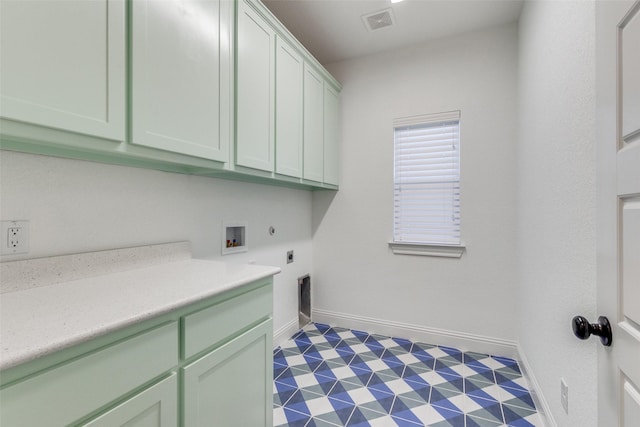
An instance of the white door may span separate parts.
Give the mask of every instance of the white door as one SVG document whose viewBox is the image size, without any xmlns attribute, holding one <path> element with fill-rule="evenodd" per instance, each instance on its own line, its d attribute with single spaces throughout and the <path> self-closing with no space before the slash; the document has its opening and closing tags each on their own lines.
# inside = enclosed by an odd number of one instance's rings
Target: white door
<svg viewBox="0 0 640 427">
<path fill-rule="evenodd" d="M 640 422 L 640 1 L 597 1 L 596 18 L 597 134 L 598 184 L 598 312 L 608 317 L 613 327 L 613 342 L 611 347 L 599 347 L 598 425 L 604 427 L 614 426 L 637 427 Z"/>
</svg>

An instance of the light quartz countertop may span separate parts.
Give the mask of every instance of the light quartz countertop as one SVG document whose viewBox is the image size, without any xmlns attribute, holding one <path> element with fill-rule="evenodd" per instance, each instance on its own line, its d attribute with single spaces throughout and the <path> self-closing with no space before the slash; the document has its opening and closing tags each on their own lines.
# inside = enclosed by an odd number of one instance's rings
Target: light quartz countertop
<svg viewBox="0 0 640 427">
<path fill-rule="evenodd" d="M 4 293 L 0 297 L 0 369 L 4 370 L 154 317 L 267 277 L 279 273 L 281 268 L 243 264 L 232 264 L 216 261 L 192 259 L 184 259 L 118 272 L 110 273 Z"/>
</svg>

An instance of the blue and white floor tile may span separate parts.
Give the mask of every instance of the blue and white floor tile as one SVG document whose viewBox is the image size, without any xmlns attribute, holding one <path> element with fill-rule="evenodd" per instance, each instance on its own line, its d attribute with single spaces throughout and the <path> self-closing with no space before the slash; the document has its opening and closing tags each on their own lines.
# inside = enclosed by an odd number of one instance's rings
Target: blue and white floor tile
<svg viewBox="0 0 640 427">
<path fill-rule="evenodd" d="M 449 427 L 522 427 L 541 426 L 532 398 L 516 361 L 511 359 L 469 352 L 462 352 L 457 349 L 420 343 L 320 324 L 311 324 L 306 326 L 291 339 L 274 351 L 274 426 L 326 427 L 335 426 L 413 427 L 420 426 Z"/>
</svg>

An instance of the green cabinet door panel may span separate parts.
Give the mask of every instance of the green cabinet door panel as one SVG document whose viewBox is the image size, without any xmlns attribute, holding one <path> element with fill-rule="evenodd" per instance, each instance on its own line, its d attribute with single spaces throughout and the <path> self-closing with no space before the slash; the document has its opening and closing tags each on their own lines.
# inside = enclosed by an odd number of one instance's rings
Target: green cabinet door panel
<svg viewBox="0 0 640 427">
<path fill-rule="evenodd" d="M 120 141 L 125 140 L 125 2 L 121 0 L 98 0 L 94 1 L 0 1 L 0 37 L 2 44 L 0 67 L 0 116 L 7 119 Z"/>
<path fill-rule="evenodd" d="M 303 121 L 302 117 L 303 105 L 303 75 L 304 61 L 300 54 L 288 43 L 278 36 L 276 42 L 276 145 L 276 173 L 298 178 L 302 177 L 302 144 L 303 136 L 302 129 Z"/>
<path fill-rule="evenodd" d="M 272 395 L 273 391 L 272 374 L 273 370 L 272 359 L 272 321 L 268 320 L 227 343 L 189 365 L 183 369 L 183 427 L 233 426 L 260 427 L 272 427 L 273 420 Z"/>
<path fill-rule="evenodd" d="M 304 79 L 304 151 L 303 174 L 304 179 L 319 182 L 323 182 L 323 159 L 324 155 L 323 148 L 323 80 L 317 72 L 305 64 Z"/>
<path fill-rule="evenodd" d="M 166 372 L 178 364 L 178 326 L 176 322 L 170 323 L 72 361 L 8 387 L 0 390 L 0 426 L 21 427 L 48 427 L 65 426 L 75 422 Z"/>
<path fill-rule="evenodd" d="M 131 427 L 174 427 L 178 425 L 178 385 L 177 374 L 172 374 L 169 378 L 165 379 L 131 398 L 90 422 L 82 425 L 85 427 L 112 427 L 116 426 Z"/>
<path fill-rule="evenodd" d="M 182 358 L 187 359 L 233 336 L 255 324 L 259 323 L 270 316 L 273 310 L 273 294 L 271 286 L 264 286 L 259 288 L 188 315 L 183 318 L 182 343 Z"/>
<path fill-rule="evenodd" d="M 232 85 L 231 63 L 232 59 L 231 44 L 233 5 L 231 0 L 212 1 L 207 0 L 163 1 L 137 0 L 132 2 L 131 13 L 132 78 L 131 85 L 132 143 L 174 152 L 220 161 L 228 161 L 228 152 L 230 140 L 230 117 Z"/>
<path fill-rule="evenodd" d="M 325 81 L 324 92 L 324 110 L 323 119 L 324 130 L 323 134 L 324 138 L 324 167 L 323 182 L 337 186 L 339 183 L 339 97 L 337 92 L 329 85 Z"/>
<path fill-rule="evenodd" d="M 237 57 L 236 118 L 236 164 L 242 166 L 270 172 L 274 171 L 274 81 L 275 59 L 275 32 L 266 20 L 260 15 L 244 0 L 239 0 L 238 4 L 236 53 Z"/>
</svg>

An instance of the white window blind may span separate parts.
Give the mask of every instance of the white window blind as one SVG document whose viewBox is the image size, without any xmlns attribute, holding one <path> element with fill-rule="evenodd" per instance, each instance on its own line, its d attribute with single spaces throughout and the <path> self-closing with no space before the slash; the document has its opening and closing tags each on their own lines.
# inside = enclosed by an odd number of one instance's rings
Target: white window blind
<svg viewBox="0 0 640 427">
<path fill-rule="evenodd" d="M 460 111 L 394 120 L 394 225 L 393 238 L 395 243 L 408 243 L 432 245 L 461 245 L 460 219 Z"/>
</svg>

